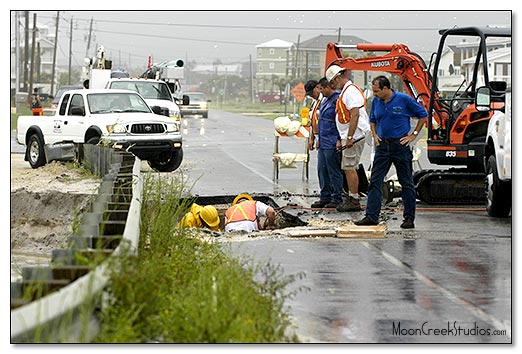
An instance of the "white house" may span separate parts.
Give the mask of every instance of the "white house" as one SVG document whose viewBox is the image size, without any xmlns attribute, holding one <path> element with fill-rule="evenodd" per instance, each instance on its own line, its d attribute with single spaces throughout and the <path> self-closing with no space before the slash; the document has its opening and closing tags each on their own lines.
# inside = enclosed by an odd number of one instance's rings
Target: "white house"
<svg viewBox="0 0 522 354">
<path fill-rule="evenodd" d="M 441 92 L 455 92 L 464 81 L 469 83 L 471 78 L 478 48 L 478 41 L 469 42 L 463 41 L 456 45 L 449 45 L 442 55 L 440 59 L 439 69 L 437 74 L 438 78 L 438 87 Z M 503 38 L 501 39 L 490 39 L 487 44 L 488 55 L 488 72 L 490 81 L 507 81 L 509 86 L 511 86 L 511 38 Z"/>
</svg>

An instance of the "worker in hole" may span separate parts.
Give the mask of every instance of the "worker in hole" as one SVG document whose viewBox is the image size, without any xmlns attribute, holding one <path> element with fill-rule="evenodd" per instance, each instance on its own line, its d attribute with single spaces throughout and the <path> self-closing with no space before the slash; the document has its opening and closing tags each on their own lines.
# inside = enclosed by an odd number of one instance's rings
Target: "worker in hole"
<svg viewBox="0 0 522 354">
<path fill-rule="evenodd" d="M 273 229 L 275 226 L 275 222 L 276 214 L 273 208 L 262 202 L 256 201 L 248 194 L 239 194 L 234 200 L 231 207 L 225 212 L 225 231 L 232 231 L 236 230 L 249 231 L 255 231 L 269 229 Z M 265 219 L 262 223 L 261 217 L 265 217 Z"/>
<path fill-rule="evenodd" d="M 180 227 L 186 227 L 205 228 L 209 229 L 213 231 L 219 231 L 220 221 L 219 215 L 217 210 L 214 206 L 210 205 L 203 206 L 193 203 L 190 209 L 183 217 L 178 225 Z"/>
</svg>

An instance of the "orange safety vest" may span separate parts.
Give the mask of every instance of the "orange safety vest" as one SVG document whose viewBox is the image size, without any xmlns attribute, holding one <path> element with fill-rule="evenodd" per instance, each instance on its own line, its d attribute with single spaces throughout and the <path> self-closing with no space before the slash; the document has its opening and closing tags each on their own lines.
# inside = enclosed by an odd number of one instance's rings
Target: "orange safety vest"
<svg viewBox="0 0 522 354">
<path fill-rule="evenodd" d="M 256 211 L 257 209 L 255 201 L 245 201 L 228 208 L 225 213 L 226 219 L 225 225 L 232 222 L 245 221 L 254 221 L 257 219 L 257 215 Z"/>
<path fill-rule="evenodd" d="M 32 115 L 35 116 L 42 116 L 44 115 L 43 110 L 43 108 L 32 108 Z"/>
<path fill-rule="evenodd" d="M 314 134 L 318 134 L 318 128 L 317 130 L 318 124 L 318 115 L 319 107 L 321 103 L 321 99 L 317 99 L 312 106 L 312 112 L 311 116 L 312 126 L 313 129 L 312 130 Z"/>
<path fill-rule="evenodd" d="M 351 84 L 346 86 L 341 93 L 337 101 L 336 106 L 336 113 L 338 117 L 339 122 L 342 124 L 346 124 L 350 122 L 350 118 L 351 118 L 349 110 L 344 103 L 342 99 L 343 96 L 348 87 L 353 86 L 357 88 L 361 94 L 364 100 L 364 105 L 358 108 L 366 107 L 366 99 L 361 89 L 356 85 L 352 83 Z"/>
</svg>

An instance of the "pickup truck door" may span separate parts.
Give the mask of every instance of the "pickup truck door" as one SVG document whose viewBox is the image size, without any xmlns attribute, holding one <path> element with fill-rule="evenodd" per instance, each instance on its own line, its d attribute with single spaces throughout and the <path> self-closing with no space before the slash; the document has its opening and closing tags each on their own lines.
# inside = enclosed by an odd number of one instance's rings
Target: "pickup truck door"
<svg viewBox="0 0 522 354">
<path fill-rule="evenodd" d="M 73 141 L 79 143 L 83 143 L 86 128 L 85 124 L 86 118 L 86 112 L 84 98 L 83 94 L 73 94 L 67 107 L 66 108 L 66 114 L 62 116 L 61 129 L 62 141 Z"/>
</svg>

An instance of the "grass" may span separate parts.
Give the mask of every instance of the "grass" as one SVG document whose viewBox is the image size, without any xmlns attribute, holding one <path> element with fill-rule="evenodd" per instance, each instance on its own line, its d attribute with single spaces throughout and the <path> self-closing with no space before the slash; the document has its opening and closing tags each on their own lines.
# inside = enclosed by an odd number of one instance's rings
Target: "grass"
<svg viewBox="0 0 522 354">
<path fill-rule="evenodd" d="M 198 229 L 177 228 L 178 222 L 191 205 L 190 201 L 183 198 L 183 182 L 173 178 L 167 181 L 151 175 L 144 183 L 141 223 L 140 244 L 137 258 L 130 256 L 119 259 L 118 264 L 112 267 L 108 292 L 109 306 L 105 306 L 102 312 L 102 329 L 95 341 L 101 343 L 270 343 L 297 342 L 297 337 L 291 334 L 290 318 L 285 308 L 285 300 L 295 295 L 286 291 L 286 287 L 299 276 L 284 276 L 280 268 L 268 264 L 264 265 L 256 264 L 251 260 L 230 257 L 219 243 L 212 242 L 212 237 Z"/>
</svg>

